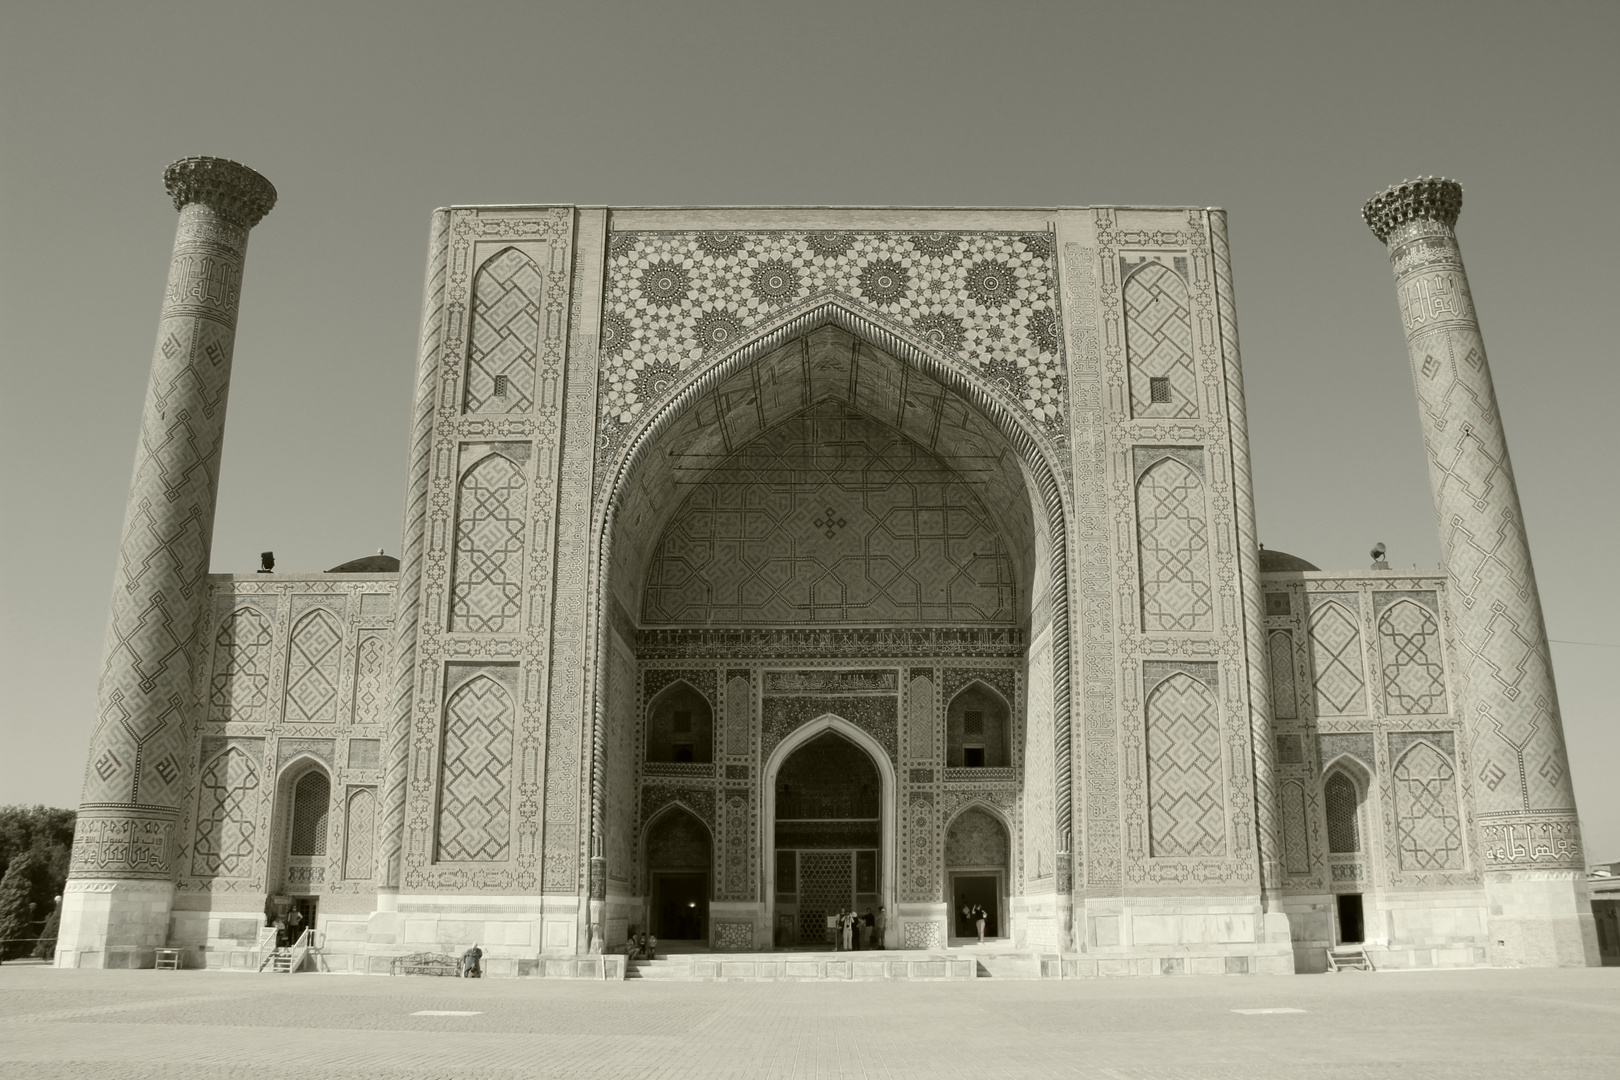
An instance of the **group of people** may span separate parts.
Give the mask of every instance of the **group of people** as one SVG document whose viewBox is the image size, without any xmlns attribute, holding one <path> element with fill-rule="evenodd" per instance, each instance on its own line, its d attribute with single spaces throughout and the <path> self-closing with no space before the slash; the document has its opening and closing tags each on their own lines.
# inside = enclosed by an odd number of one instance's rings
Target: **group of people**
<svg viewBox="0 0 1620 1080">
<path fill-rule="evenodd" d="M 301 911 L 295 907 L 285 913 L 277 911 L 269 917 L 267 924 L 276 930 L 276 948 L 285 948 L 295 943 L 303 932 L 305 919 Z"/>
<path fill-rule="evenodd" d="M 658 941 L 656 936 L 645 932 L 639 933 L 636 927 L 632 926 L 628 928 L 625 946 L 625 953 L 628 959 L 642 959 L 655 960 Z"/>
<path fill-rule="evenodd" d="M 864 949 L 883 949 L 887 920 L 886 909 L 880 906 L 875 912 L 869 907 L 864 914 L 849 910 L 843 910 L 834 915 L 834 943 L 836 951 L 856 951 Z"/>
</svg>

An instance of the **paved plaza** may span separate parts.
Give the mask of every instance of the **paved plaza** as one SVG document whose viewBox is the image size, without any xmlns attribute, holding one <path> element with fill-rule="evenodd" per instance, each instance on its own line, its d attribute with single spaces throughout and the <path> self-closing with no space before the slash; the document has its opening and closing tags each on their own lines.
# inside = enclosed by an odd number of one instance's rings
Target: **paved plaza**
<svg viewBox="0 0 1620 1080">
<path fill-rule="evenodd" d="M 270 976 L 216 972 L 74 971 L 10 964 L 0 968 L 0 1077 L 212 1078 L 642 1078 L 890 1078 L 1103 1077 L 1119 1080 L 1246 1080 L 1384 1077 L 1620 1077 L 1620 969 L 1447 971 L 1309 976 L 954 983 L 609 983 L 318 975 Z"/>
</svg>

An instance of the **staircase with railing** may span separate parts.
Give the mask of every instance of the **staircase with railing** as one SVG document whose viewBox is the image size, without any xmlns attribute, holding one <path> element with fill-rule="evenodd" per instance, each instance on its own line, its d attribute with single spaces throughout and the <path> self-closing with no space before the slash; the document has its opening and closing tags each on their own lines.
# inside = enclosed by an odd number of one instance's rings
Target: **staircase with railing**
<svg viewBox="0 0 1620 1080">
<path fill-rule="evenodd" d="M 310 953 L 317 945 L 313 930 L 306 928 L 290 947 L 275 947 L 276 931 L 272 928 L 267 928 L 268 934 L 261 932 L 259 944 L 261 957 L 260 972 L 295 973 L 301 969 Z"/>
</svg>

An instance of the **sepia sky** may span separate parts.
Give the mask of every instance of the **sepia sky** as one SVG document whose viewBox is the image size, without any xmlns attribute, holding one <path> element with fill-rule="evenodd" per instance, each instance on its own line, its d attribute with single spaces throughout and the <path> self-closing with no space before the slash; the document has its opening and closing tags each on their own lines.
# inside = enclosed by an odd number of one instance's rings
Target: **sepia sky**
<svg viewBox="0 0 1620 1080">
<path fill-rule="evenodd" d="M 317 571 L 399 543 L 409 399 L 430 210 L 451 203 L 1019 205 L 1188 204 L 1226 207 L 1230 219 L 1262 541 L 1328 569 L 1363 569 L 1377 540 L 1400 569 L 1440 562 L 1424 453 L 1389 264 L 1358 210 L 1380 188 L 1422 173 L 1459 178 L 1467 191 L 1459 232 L 1492 364 L 1536 558 L 1590 860 L 1620 860 L 1620 744 L 1615 672 L 1620 646 L 1616 411 L 1620 382 L 1611 320 L 1620 295 L 1614 60 L 1620 6 L 1612 3 L 1041 3 L 723 2 L 27 3 L 0 5 L 0 508 L 0 801 L 77 805 L 125 497 L 175 221 L 160 174 L 177 157 L 230 156 L 264 173 L 281 197 L 249 244 L 214 546 L 215 571 L 251 571 L 269 548 L 283 571 Z"/>
</svg>

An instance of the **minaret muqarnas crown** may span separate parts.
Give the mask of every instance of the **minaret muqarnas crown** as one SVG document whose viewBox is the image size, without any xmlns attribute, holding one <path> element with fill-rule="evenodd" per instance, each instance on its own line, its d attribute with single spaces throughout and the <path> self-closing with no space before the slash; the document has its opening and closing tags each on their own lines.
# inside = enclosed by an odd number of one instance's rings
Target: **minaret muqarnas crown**
<svg viewBox="0 0 1620 1080">
<path fill-rule="evenodd" d="M 1454 229 L 1462 206 L 1463 190 L 1460 183 L 1446 178 L 1430 177 L 1391 186 L 1368 201 L 1362 211 L 1363 219 L 1381 241 L 1387 243 L 1392 233 L 1400 226 L 1412 221 L 1424 220 L 1442 223 L 1449 229 Z"/>
</svg>

